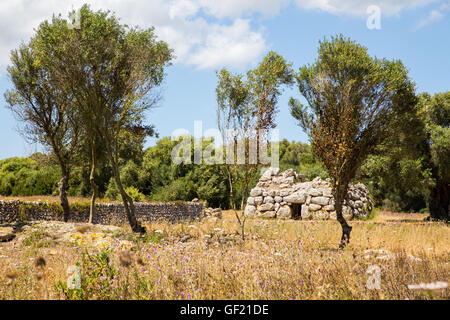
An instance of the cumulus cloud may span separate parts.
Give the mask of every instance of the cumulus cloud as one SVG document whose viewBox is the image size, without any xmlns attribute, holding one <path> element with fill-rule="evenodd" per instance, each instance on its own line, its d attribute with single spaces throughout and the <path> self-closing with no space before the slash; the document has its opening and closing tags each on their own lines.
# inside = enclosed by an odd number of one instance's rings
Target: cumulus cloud
<svg viewBox="0 0 450 320">
<path fill-rule="evenodd" d="M 337 15 L 348 15 L 364 17 L 367 16 L 366 11 L 369 6 L 376 5 L 380 7 L 383 16 L 392 16 L 397 14 L 401 11 L 407 9 L 411 9 L 427 5 L 438 0 L 359 0 L 294 0 L 298 7 L 306 9 L 315 9 L 320 10 Z"/>
<path fill-rule="evenodd" d="M 239 67 L 244 65 L 246 61 L 242 61 L 242 57 L 246 55 L 248 61 L 253 61 L 257 59 L 262 51 L 266 49 L 265 41 L 260 33 L 251 31 L 249 20 L 238 19 L 230 26 L 217 25 L 213 26 L 212 32 L 208 33 L 204 42 L 189 58 L 188 62 L 201 68 L 212 68 L 221 65 L 231 67 Z"/>
<path fill-rule="evenodd" d="M 0 70 L 4 71 L 5 66 L 9 63 L 9 52 L 23 41 L 27 41 L 42 20 L 51 18 L 54 13 L 67 17 L 68 13 L 72 8 L 77 9 L 84 3 L 89 3 L 94 10 L 102 9 L 115 12 L 122 22 L 131 25 L 138 25 L 143 28 L 154 26 L 158 36 L 174 48 L 178 63 L 193 65 L 199 68 L 218 68 L 225 65 L 230 66 L 243 66 L 256 60 L 267 48 L 264 38 L 260 30 L 253 30 L 249 20 L 241 19 L 241 16 L 250 12 L 265 14 L 276 14 L 288 0 L 279 0 L 275 1 L 265 0 L 236 1 L 232 0 L 228 2 L 204 0 L 130 0 L 126 1 L 110 0 L 71 0 L 67 1 L 53 0 L 32 1 L 28 0 L 0 1 L 0 27 L 2 31 L 0 35 Z M 226 22 L 224 18 L 229 18 Z"/>
<path fill-rule="evenodd" d="M 0 0 L 0 73 L 3 73 L 5 67 L 9 62 L 9 52 L 23 41 L 27 41 L 42 20 L 51 18 L 52 14 L 61 14 L 66 17 L 70 10 L 79 8 L 83 3 L 89 3 L 94 10 L 100 9 L 114 11 L 123 23 L 145 27 L 155 26 L 158 37 L 168 42 L 175 51 L 177 58 L 176 62 L 194 66 L 198 68 L 218 68 L 222 66 L 239 67 L 255 62 L 268 48 L 262 32 L 262 28 L 250 23 L 256 14 L 268 18 L 276 15 L 290 3 L 301 9 L 312 10 L 320 10 L 333 14 L 367 17 L 366 9 L 373 4 L 380 6 L 382 15 L 389 16 L 397 14 L 402 10 L 423 6 L 438 0 L 277 0 L 228 0 L 224 1 L 210 0 L 69 0 L 16 0 L 12 1 Z M 444 5 L 434 11 L 420 23 L 421 27 L 441 19 L 446 10 Z M 446 7 L 450 6 L 446 1 Z"/>
</svg>

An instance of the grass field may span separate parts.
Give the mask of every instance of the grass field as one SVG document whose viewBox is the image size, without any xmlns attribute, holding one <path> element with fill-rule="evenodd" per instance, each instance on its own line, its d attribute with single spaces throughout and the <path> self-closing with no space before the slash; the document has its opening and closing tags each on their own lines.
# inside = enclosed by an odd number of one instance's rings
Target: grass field
<svg viewBox="0 0 450 320">
<path fill-rule="evenodd" d="M 200 221 L 173 224 L 165 223 L 147 224 L 148 233 L 141 237 L 130 232 L 128 227 L 114 229 L 96 225 L 41 222 L 16 226 L 16 237 L 13 241 L 0 243 L 0 299 L 449 299 L 450 289 L 430 290 L 409 290 L 407 285 L 450 280 L 450 228 L 443 223 L 425 222 L 423 214 L 399 214 L 378 211 L 371 221 L 351 221 L 353 229 L 350 245 L 345 250 L 337 250 L 340 237 L 340 227 L 336 221 L 304 221 L 248 219 L 246 223 L 246 241 L 241 240 L 237 223 L 232 211 L 224 211 L 222 219 L 212 218 Z M 77 264 L 80 269 L 80 287 L 68 289 L 67 281 Z"/>
</svg>

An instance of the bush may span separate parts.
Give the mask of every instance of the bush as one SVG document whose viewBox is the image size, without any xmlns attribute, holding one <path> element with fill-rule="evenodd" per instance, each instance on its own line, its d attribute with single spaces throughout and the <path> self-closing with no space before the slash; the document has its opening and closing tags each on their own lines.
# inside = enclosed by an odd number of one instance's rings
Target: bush
<svg viewBox="0 0 450 320">
<path fill-rule="evenodd" d="M 21 196 L 44 195 L 52 195 L 55 190 L 57 190 L 57 186 L 60 176 L 60 172 L 57 166 L 51 165 L 46 166 L 43 164 L 29 158 L 20 158 L 16 157 L 3 160 L 0 161 L 0 194 L 6 196 Z"/>
<path fill-rule="evenodd" d="M 132 199 L 134 201 L 138 202 L 142 202 L 146 200 L 146 198 L 144 194 L 140 193 L 138 189 L 134 187 L 131 186 L 126 188 L 125 191 Z M 116 200 L 120 202 L 122 199 L 120 193 L 118 193 L 116 197 Z"/>
<path fill-rule="evenodd" d="M 183 177 L 176 180 L 172 181 L 169 185 L 158 188 L 152 196 L 151 199 L 157 201 L 168 201 L 183 200 L 187 201 L 193 199 L 196 195 L 193 189 L 194 186 L 188 180 Z"/>
<path fill-rule="evenodd" d="M 114 178 L 111 178 L 109 182 L 105 193 L 105 197 L 112 200 L 115 199 L 120 198 L 120 195 L 118 191 L 117 186 L 115 182 Z M 122 199 L 118 200 L 121 201 L 121 200 Z"/>
</svg>

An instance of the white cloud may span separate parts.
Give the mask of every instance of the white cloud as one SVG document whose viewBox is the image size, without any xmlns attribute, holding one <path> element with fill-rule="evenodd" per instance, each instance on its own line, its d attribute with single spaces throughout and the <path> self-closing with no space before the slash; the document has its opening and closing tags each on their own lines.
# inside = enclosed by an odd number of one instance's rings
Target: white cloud
<svg viewBox="0 0 450 320">
<path fill-rule="evenodd" d="M 213 68 L 217 66 L 240 67 L 246 64 L 242 59 L 244 55 L 247 59 L 245 60 L 253 61 L 257 59 L 262 51 L 266 48 L 265 40 L 260 33 L 251 31 L 249 23 L 249 20 L 238 19 L 230 26 L 215 25 L 211 31 L 206 37 L 204 44 L 201 46 L 189 57 L 188 62 L 201 68 Z"/>
<path fill-rule="evenodd" d="M 279 0 L 275 1 L 265 0 L 237 1 L 231 0 L 226 4 L 222 1 L 196 0 L 130 0 L 126 1 L 112 0 L 71 0 L 67 1 L 53 0 L 42 0 L 38 1 L 24 0 L 0 0 L 0 28 L 2 32 L 0 36 L 0 70 L 4 71 L 4 67 L 9 63 L 9 52 L 23 41 L 27 41 L 42 20 L 51 18 L 52 14 L 61 14 L 64 18 L 72 8 L 78 8 L 84 3 L 89 3 L 94 10 L 102 9 L 112 11 L 119 17 L 123 23 L 145 27 L 155 26 L 156 32 L 160 38 L 168 42 L 171 47 L 175 49 L 176 62 L 193 65 L 199 68 L 218 68 L 224 65 L 233 66 L 242 66 L 254 62 L 267 48 L 265 41 L 260 31 L 252 30 L 249 21 L 239 18 L 250 11 L 265 14 L 278 13 L 282 4 L 290 0 Z M 225 17 L 231 18 L 231 22 L 221 20 Z M 203 17 L 204 13 L 209 16 L 208 21 Z M 237 4 L 233 8 L 232 3 Z"/>
<path fill-rule="evenodd" d="M 437 10 L 432 10 L 428 16 L 424 19 L 420 21 L 417 27 L 417 29 L 419 29 L 434 22 L 441 20 L 444 15 L 440 12 Z"/>
<path fill-rule="evenodd" d="M 438 7 L 440 8 L 436 9 L 435 9 L 430 12 L 427 17 L 421 20 L 418 24 L 416 28 L 416 30 L 436 22 L 440 20 L 446 15 L 449 10 L 450 12 L 450 1 L 447 2 L 443 3 Z"/>
<path fill-rule="evenodd" d="M 53 13 L 66 16 L 72 8 L 78 8 L 84 3 L 89 3 L 94 10 L 100 9 L 114 11 L 123 23 L 145 27 L 155 26 L 157 35 L 173 48 L 177 57 L 176 62 L 195 66 L 199 68 L 218 68 L 222 66 L 244 66 L 254 62 L 268 47 L 260 28 L 255 29 L 250 22 L 255 13 L 267 17 L 276 15 L 289 4 L 295 2 L 300 9 L 321 10 L 333 14 L 367 17 L 366 9 L 370 4 L 380 5 L 382 16 L 391 16 L 397 14 L 402 10 L 423 6 L 438 0 L 400 0 L 394 1 L 378 0 L 228 0 L 222 1 L 212 0 L 96 0 L 0 0 L 0 75 L 9 61 L 9 52 L 23 41 L 27 41 L 39 23 L 46 19 L 50 19 Z M 424 26 L 438 20 L 446 9 L 442 5 L 439 10 L 433 12 L 420 24 Z M 447 1 L 445 6 L 450 7 Z"/>
<path fill-rule="evenodd" d="M 397 14 L 401 11 L 407 9 L 411 9 L 427 5 L 438 0 L 294 0 L 298 7 L 306 9 L 316 9 L 328 12 L 329 13 L 339 15 L 348 15 L 364 17 L 367 17 L 366 10 L 371 5 L 376 5 L 380 7 L 383 16 L 392 16 Z"/>
<path fill-rule="evenodd" d="M 180 18 L 184 18 L 196 14 L 199 9 L 199 7 L 197 3 L 193 1 L 187 0 L 181 0 L 177 1 L 172 1 L 172 2 L 169 7 L 169 16 L 171 19 Z"/>
</svg>

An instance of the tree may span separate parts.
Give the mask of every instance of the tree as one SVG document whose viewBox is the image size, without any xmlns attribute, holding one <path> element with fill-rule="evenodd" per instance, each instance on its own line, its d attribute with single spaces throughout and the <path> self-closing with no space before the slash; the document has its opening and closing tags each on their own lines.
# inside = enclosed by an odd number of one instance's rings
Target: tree
<svg viewBox="0 0 450 320">
<path fill-rule="evenodd" d="M 143 124 L 145 112 L 157 103 L 159 96 L 154 90 L 164 79 L 164 70 L 172 58 L 172 51 L 164 41 L 157 41 L 153 28 L 143 30 L 122 25 L 114 15 L 102 11 L 94 12 L 85 4 L 80 10 L 80 29 L 70 29 L 66 21 L 58 17 L 53 17 L 52 23 L 44 22 L 39 27 L 34 45 L 39 53 L 40 60 L 51 68 L 58 78 L 62 91 L 74 96 L 77 109 L 91 117 L 93 128 L 103 142 L 118 190 L 122 198 L 129 223 L 134 232 L 146 232 L 136 218 L 133 201 L 124 188 L 120 177 L 119 158 L 121 147 L 125 142 L 123 136 L 138 134 L 153 135 L 155 127 Z"/>
<path fill-rule="evenodd" d="M 298 89 L 307 101 L 307 106 L 303 106 L 299 101 L 292 98 L 289 103 L 293 117 L 297 119 L 301 127 L 309 134 L 314 152 L 322 161 L 327 169 L 332 181 L 337 219 L 342 227 L 341 248 L 345 247 L 349 240 L 352 228 L 348 225 L 342 213 L 342 205 L 347 193 L 348 185 L 367 156 L 374 153 L 378 145 L 383 142 L 390 133 L 391 118 L 401 118 L 403 113 L 407 114 L 414 110 L 416 99 L 414 91 L 414 83 L 409 79 L 407 70 L 399 60 L 395 61 L 373 58 L 368 55 L 366 48 L 340 35 L 327 40 L 319 41 L 318 58 L 314 64 L 301 67 L 297 77 Z"/>
<path fill-rule="evenodd" d="M 80 127 L 79 114 L 73 107 L 73 97 L 62 92 L 59 87 L 54 74 L 51 69 L 40 62 L 35 51 L 30 44 L 22 44 L 19 49 L 11 51 L 11 65 L 7 70 L 15 89 L 6 91 L 5 98 L 8 107 L 23 125 L 20 130 L 27 140 L 39 143 L 51 149 L 56 158 L 61 169 L 61 179 L 59 183 L 59 193 L 65 221 L 69 220 L 70 210 L 67 195 L 67 191 L 73 159 L 79 148 L 79 141 Z"/>
<path fill-rule="evenodd" d="M 217 109 L 217 120 L 218 128 L 222 135 L 222 139 L 224 143 L 228 143 L 229 147 L 226 151 L 229 155 L 233 154 L 233 159 L 227 159 L 226 164 L 232 163 L 233 166 L 225 165 L 225 170 L 227 174 L 229 186 L 229 193 L 230 207 L 236 212 L 237 205 L 235 195 L 234 185 L 237 178 L 237 159 L 238 155 L 234 153 L 236 147 L 239 139 L 251 138 L 251 131 L 254 127 L 251 116 L 251 110 L 249 105 L 250 91 L 248 84 L 243 79 L 243 75 L 232 75 L 227 69 L 223 69 L 217 72 L 218 80 L 216 91 L 218 108 Z M 234 141 L 226 141 L 231 138 Z"/>
<path fill-rule="evenodd" d="M 237 211 L 236 194 L 235 186 L 239 177 L 238 162 L 239 155 L 236 153 L 243 152 L 237 147 L 239 140 L 244 141 L 244 162 L 243 167 L 245 184 L 242 201 L 247 197 L 248 185 L 248 178 L 257 167 L 249 163 L 247 142 L 252 136 L 255 124 L 252 114 L 256 114 L 251 109 L 249 104 L 250 92 L 249 85 L 242 79 L 242 75 L 232 75 L 227 69 L 222 69 L 217 75 L 219 80 L 216 88 L 217 102 L 217 119 L 218 129 L 220 130 L 226 151 L 226 158 L 225 170 L 227 174 L 229 189 L 229 195 L 230 205 L 234 212 L 241 229 L 242 240 L 245 240 L 245 226 L 246 218 L 245 214 L 239 215 Z"/>
<path fill-rule="evenodd" d="M 429 94 L 420 94 L 419 101 L 421 115 L 425 125 L 426 141 L 428 148 L 427 150 L 429 162 L 428 164 L 431 170 L 431 175 L 434 181 L 430 191 L 429 206 L 431 219 L 448 221 L 450 217 L 450 91 L 443 93 L 438 93 L 431 97 Z"/>
<path fill-rule="evenodd" d="M 58 165 L 53 163 L 56 159 L 51 159 L 41 154 L 39 155 L 35 154 L 27 158 L 17 158 L 17 157 L 0 160 L 0 194 L 6 196 L 20 196 L 43 195 L 52 195 L 56 188 L 61 175 Z"/>
<path fill-rule="evenodd" d="M 393 114 L 390 120 L 389 133 L 384 141 L 377 146 L 373 154 L 368 156 L 364 162 L 357 178 L 364 180 L 375 200 L 380 205 L 387 206 L 389 210 L 402 211 L 422 211 L 427 205 L 430 186 L 432 182 L 431 171 L 429 165 L 428 145 L 426 139 L 425 127 L 419 104 L 412 103 L 408 112 Z"/>
<path fill-rule="evenodd" d="M 89 217 L 88 223 L 92 223 L 95 215 L 96 209 L 96 200 L 99 195 L 99 188 L 95 180 L 96 174 L 97 169 L 98 171 L 99 163 L 104 164 L 106 157 L 106 153 L 102 146 L 104 145 L 101 138 L 95 130 L 95 126 L 89 113 L 83 108 L 81 113 L 81 117 L 85 134 L 83 135 L 84 155 L 80 153 L 80 158 L 83 158 L 87 161 L 85 162 L 90 164 L 89 184 L 92 190 Z"/>
<path fill-rule="evenodd" d="M 259 149 L 260 140 L 267 137 L 260 137 L 264 129 L 267 134 L 269 130 L 276 127 L 275 117 L 278 111 L 277 106 L 278 100 L 284 86 L 294 84 L 294 73 L 292 67 L 292 63 L 288 63 L 281 55 L 274 51 L 270 51 L 263 59 L 261 63 L 254 69 L 247 72 L 247 80 L 250 92 L 250 103 L 257 118 L 256 126 L 257 136 L 257 155 L 260 151 Z"/>
<path fill-rule="evenodd" d="M 414 121 L 409 121 L 404 118 L 403 122 L 409 124 L 408 128 L 401 128 L 401 124 L 395 125 L 391 125 L 392 132 L 381 145 L 380 144 L 375 153 L 369 156 L 364 162 L 359 173 L 358 178 L 364 181 L 374 198 L 376 204 L 381 205 L 386 209 L 397 211 L 418 212 L 424 210 L 427 206 L 429 195 L 429 190 L 432 183 L 431 171 L 429 164 L 428 148 L 425 140 L 424 127 L 417 111 Z"/>
<path fill-rule="evenodd" d="M 227 159 L 229 154 L 233 154 L 233 159 L 228 159 L 225 167 L 227 172 L 229 187 L 231 206 L 241 227 L 242 239 L 245 239 L 244 228 L 246 217 L 244 213 L 240 217 L 237 212 L 236 195 L 236 184 L 240 182 L 242 186 L 242 195 L 240 207 L 244 209 L 244 202 L 247 198 L 249 193 L 249 184 L 260 164 L 264 161 L 260 146 L 263 139 L 267 139 L 269 130 L 276 127 L 275 118 L 277 111 L 277 102 L 284 85 L 289 85 L 293 83 L 293 71 L 290 64 L 280 55 L 274 51 L 270 51 L 256 68 L 248 71 L 246 79 L 240 74 L 233 75 L 228 70 L 223 69 L 217 73 L 218 83 L 216 88 L 217 102 L 217 119 L 218 127 L 223 136 L 223 140 L 227 145 Z M 251 148 L 250 144 L 252 140 L 256 142 L 256 161 L 251 160 Z M 239 144 L 244 144 L 243 148 L 239 149 Z M 243 155 L 243 161 L 239 161 Z M 230 137 L 227 133 L 232 133 Z"/>
</svg>

